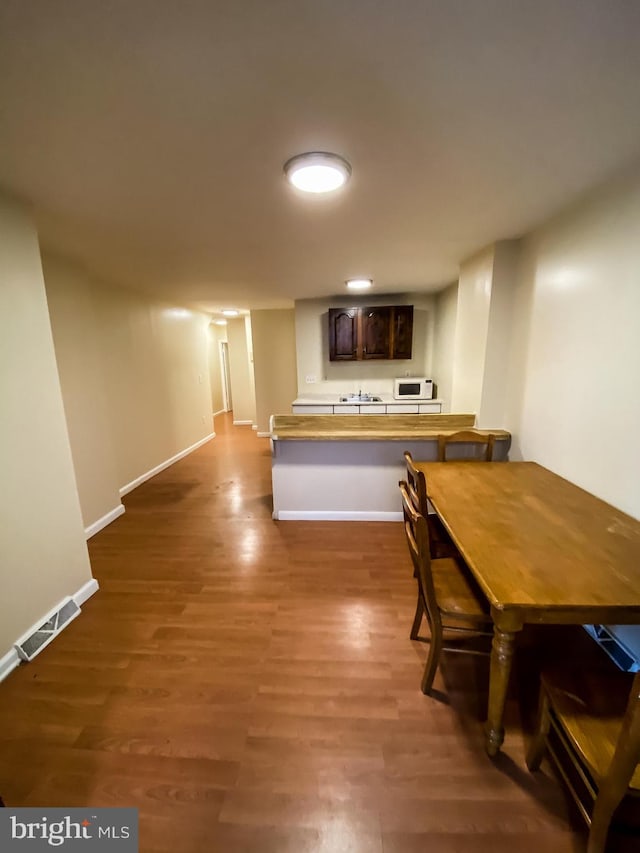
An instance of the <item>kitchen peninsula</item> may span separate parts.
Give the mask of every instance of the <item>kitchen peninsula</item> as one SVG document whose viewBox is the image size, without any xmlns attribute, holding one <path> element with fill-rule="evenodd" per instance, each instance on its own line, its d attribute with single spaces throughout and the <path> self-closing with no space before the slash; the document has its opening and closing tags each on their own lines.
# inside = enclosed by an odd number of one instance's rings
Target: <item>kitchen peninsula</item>
<svg viewBox="0 0 640 853">
<path fill-rule="evenodd" d="M 475 427 L 475 414 L 395 414 L 361 415 L 320 414 L 298 415 L 272 415 L 271 424 L 273 499 L 273 518 L 280 520 L 350 520 L 395 521 L 401 519 L 397 483 L 405 474 L 404 451 L 409 450 L 416 460 L 433 461 L 437 459 L 437 435 Z M 479 430 L 496 436 L 494 460 L 507 460 L 511 439 L 510 433 L 500 429 Z"/>
</svg>

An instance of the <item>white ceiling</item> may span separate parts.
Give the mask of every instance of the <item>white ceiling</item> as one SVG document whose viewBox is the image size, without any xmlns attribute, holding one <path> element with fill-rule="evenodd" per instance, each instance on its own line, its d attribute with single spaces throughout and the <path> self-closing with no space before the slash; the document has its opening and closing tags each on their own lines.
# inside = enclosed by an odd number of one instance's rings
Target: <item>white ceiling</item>
<svg viewBox="0 0 640 853">
<path fill-rule="evenodd" d="M 212 311 L 228 305 L 244 308 L 287 306 L 293 299 L 337 294 L 347 276 L 373 276 L 377 292 L 438 289 L 456 277 L 459 261 L 493 240 L 520 235 L 640 155 L 640 3 L 623 0 L 211 0 L 0 0 L 0 185 L 33 203 L 43 244 L 78 259 L 104 279 L 153 292 L 173 302 Z M 302 197 L 284 182 L 283 161 L 305 150 L 332 150 L 348 158 L 354 170 L 349 185 L 332 198 Z"/>
</svg>

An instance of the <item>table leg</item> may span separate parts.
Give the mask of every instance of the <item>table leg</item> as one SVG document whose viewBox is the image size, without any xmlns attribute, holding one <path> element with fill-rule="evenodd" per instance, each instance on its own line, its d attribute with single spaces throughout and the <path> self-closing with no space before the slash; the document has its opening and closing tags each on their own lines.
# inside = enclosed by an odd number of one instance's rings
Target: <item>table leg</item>
<svg viewBox="0 0 640 853">
<path fill-rule="evenodd" d="M 515 631 L 504 631 L 495 624 L 491 657 L 488 710 L 488 717 L 485 725 L 486 749 L 490 756 L 496 756 L 504 739 L 504 732 L 503 721 L 506 698 L 514 651 Z"/>
</svg>

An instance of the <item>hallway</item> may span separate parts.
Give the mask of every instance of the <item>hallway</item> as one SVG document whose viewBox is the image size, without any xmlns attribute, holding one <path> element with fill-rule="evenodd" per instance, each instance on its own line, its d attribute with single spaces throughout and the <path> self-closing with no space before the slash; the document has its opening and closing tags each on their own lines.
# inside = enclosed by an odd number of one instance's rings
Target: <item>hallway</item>
<svg viewBox="0 0 640 853">
<path fill-rule="evenodd" d="M 583 833 L 571 829 L 562 791 L 547 769 L 534 777 L 525 770 L 523 736 L 512 704 L 504 754 L 493 763 L 484 755 L 478 682 L 486 678 L 486 664 L 464 657 L 445 660 L 445 676 L 436 677 L 437 698 L 423 697 L 418 688 L 426 646 L 408 640 L 416 593 L 400 524 L 271 521 L 270 448 L 248 427 L 232 427 L 230 414 L 215 418 L 216 438 L 126 496 L 126 514 L 89 541 L 91 564 L 101 590 L 83 606 L 83 614 L 31 663 L 16 670 L 0 687 L 0 792 L 9 806 L 136 806 L 140 811 L 140 850 L 146 853 L 245 853 L 434 853 L 549 850 L 558 853 L 583 850 Z"/>
</svg>

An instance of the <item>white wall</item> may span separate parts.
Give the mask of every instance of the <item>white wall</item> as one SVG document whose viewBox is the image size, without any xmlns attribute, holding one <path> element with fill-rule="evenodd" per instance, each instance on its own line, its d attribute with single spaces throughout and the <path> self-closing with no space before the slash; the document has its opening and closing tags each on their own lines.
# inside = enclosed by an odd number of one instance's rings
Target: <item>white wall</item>
<svg viewBox="0 0 640 853">
<path fill-rule="evenodd" d="M 577 203 L 518 241 L 503 241 L 485 249 L 460 267 L 453 353 L 447 351 L 452 319 L 451 289 L 439 295 L 434 364 L 438 374 L 446 376 L 446 361 L 450 361 L 453 379 L 452 410 L 475 412 L 482 428 L 498 427 L 510 430 L 513 436 L 510 458 L 536 461 L 635 517 L 640 517 L 640 450 L 634 437 L 640 432 L 640 257 L 640 168 L 636 168 Z"/>
<path fill-rule="evenodd" d="M 251 322 L 253 342 L 257 429 L 259 433 L 269 433 L 269 419 L 271 414 L 290 412 L 290 403 L 297 395 L 296 378 L 296 356 L 295 315 L 292 309 L 251 311 Z"/>
<path fill-rule="evenodd" d="M 111 427 L 118 468 L 118 479 L 121 488 L 212 433 L 212 411 L 208 362 L 208 316 L 155 301 L 148 297 L 120 288 L 96 286 L 93 291 L 100 323 L 97 330 L 102 348 Z"/>
<path fill-rule="evenodd" d="M 247 332 L 247 317 L 238 317 L 229 320 L 227 326 L 227 335 L 229 351 L 229 363 L 233 408 L 233 418 L 234 422 L 254 424 L 256 416 L 254 381 L 252 355 L 249 346 L 250 339 Z"/>
<path fill-rule="evenodd" d="M 253 419 L 252 424 L 256 429 L 256 404 L 255 381 L 253 342 L 252 326 L 250 314 L 244 317 L 245 325 L 245 330 L 248 362 L 249 382 L 249 404 L 253 412 Z"/>
<path fill-rule="evenodd" d="M 62 259 L 43 254 L 43 267 L 57 362 L 75 471 L 85 528 L 89 528 L 100 519 L 121 505 L 116 456 L 112 438 L 106 380 L 100 337 L 98 333 L 99 323 L 92 291 L 87 285 L 86 274 Z"/>
<path fill-rule="evenodd" d="M 451 412 L 455 334 L 457 313 L 458 286 L 457 282 L 438 294 L 435 299 L 435 318 L 432 377 L 437 386 L 437 396 L 443 400 L 442 412 Z"/>
<path fill-rule="evenodd" d="M 224 401 L 222 377 L 222 369 L 220 351 L 220 343 L 227 340 L 226 326 L 219 326 L 212 322 L 209 327 L 209 377 L 210 383 L 213 413 L 221 412 L 224 408 Z"/>
<path fill-rule="evenodd" d="M 493 262 L 490 303 L 484 361 L 484 368 L 481 375 L 480 405 L 477 414 L 477 425 L 482 428 L 493 428 L 505 422 L 506 417 L 511 348 L 514 329 L 513 318 L 520 248 L 519 241 L 501 241 L 493 246 Z M 475 375 L 479 377 L 479 370 Z"/>
<path fill-rule="evenodd" d="M 489 323 L 494 257 L 494 248 L 491 246 L 461 264 L 457 295 L 457 311 L 454 344 L 451 407 L 452 412 L 477 414 L 480 410 L 482 398 L 482 390 Z"/>
<path fill-rule="evenodd" d="M 404 375 L 431 376 L 432 356 L 435 319 L 435 306 L 434 297 L 428 294 L 410 293 L 377 296 L 339 297 L 295 301 L 295 333 L 297 345 L 297 371 L 298 395 L 325 393 L 337 394 L 360 390 L 372 393 L 391 393 L 393 389 L 393 378 Z M 330 307 L 351 306 L 358 307 L 401 304 L 410 304 L 414 306 L 414 322 L 412 360 L 404 360 L 345 362 L 331 362 L 329 358 L 328 335 L 328 311 Z M 307 377 L 315 377 L 315 382 L 308 382 Z"/>
<path fill-rule="evenodd" d="M 630 514 L 640 518 L 640 451 L 637 437 L 640 433 L 640 206 L 640 169 L 612 184 L 537 230 L 524 240 L 514 322 L 518 330 L 512 346 L 513 364 L 523 366 L 519 376 L 511 376 L 509 410 L 513 422 L 506 426 L 516 433 L 517 446 L 524 458 L 535 460 Z"/>
<path fill-rule="evenodd" d="M 0 401 L 0 442 L 0 661 L 16 640 L 65 596 L 72 595 L 91 580 L 91 575 L 50 326 L 36 230 L 25 211 L 12 201 L 0 196 Z"/>
<path fill-rule="evenodd" d="M 51 305 L 51 321 L 85 525 L 90 527 L 119 503 L 119 490 L 210 435 L 213 431 L 208 355 L 208 317 L 155 301 L 147 296 L 96 281 L 87 272 L 70 263 L 44 255 L 45 282 Z"/>
</svg>

